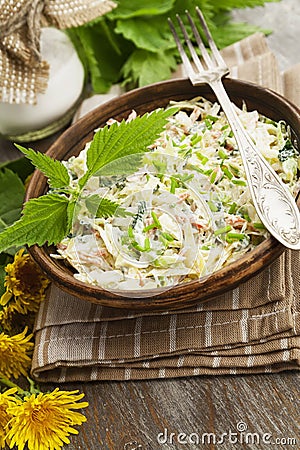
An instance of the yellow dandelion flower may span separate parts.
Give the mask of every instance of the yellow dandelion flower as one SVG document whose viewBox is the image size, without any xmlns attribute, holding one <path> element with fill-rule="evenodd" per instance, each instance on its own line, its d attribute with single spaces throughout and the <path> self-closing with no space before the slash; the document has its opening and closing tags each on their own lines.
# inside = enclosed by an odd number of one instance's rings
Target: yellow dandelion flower
<svg viewBox="0 0 300 450">
<path fill-rule="evenodd" d="M 16 311 L 15 310 L 15 305 L 9 305 L 0 310 L 0 325 L 2 330 L 11 331 L 12 327 L 13 318 Z"/>
<path fill-rule="evenodd" d="M 30 311 L 37 311 L 41 302 L 45 297 L 45 290 L 50 282 L 31 258 L 29 254 L 24 254 L 24 249 L 22 249 L 18 252 L 17 252 L 12 263 L 8 264 L 5 268 L 6 273 L 4 286 L 6 287 L 6 291 L 2 296 L 0 300 L 0 305 L 5 306 L 11 301 L 13 301 L 18 312 L 22 314 L 26 314 Z"/>
<path fill-rule="evenodd" d="M 16 335 L 10 336 L 4 333 L 5 332 L 0 333 L 0 373 L 4 376 L 8 378 L 12 377 L 17 378 L 21 375 L 26 376 L 31 363 L 31 359 L 29 356 L 33 348 L 34 344 L 31 342 L 29 342 L 32 337 L 32 333 L 27 336 L 26 337 L 27 327 L 23 332 Z"/>
<path fill-rule="evenodd" d="M 23 450 L 27 442 L 28 450 L 58 450 L 65 444 L 70 444 L 68 437 L 71 433 L 76 434 L 79 432 L 72 426 L 79 425 L 86 421 L 86 417 L 80 413 L 74 410 L 87 407 L 88 402 L 79 402 L 85 394 L 78 394 L 78 391 L 60 391 L 57 387 L 53 392 L 33 394 L 29 397 L 25 397 L 23 401 L 19 401 L 17 405 L 9 408 L 8 411 L 13 417 L 11 421 L 8 437 L 11 440 L 10 447 L 17 445 L 19 450 Z"/>
<path fill-rule="evenodd" d="M 29 329 L 33 329 L 35 318 L 35 312 L 30 312 L 25 315 L 20 313 L 15 303 L 11 302 L 6 306 L 4 306 L 0 313 L 0 327 L 3 331 L 7 332 L 11 335 L 12 333 L 16 334 L 21 332 L 27 325 Z"/>
<path fill-rule="evenodd" d="M 2 330 L 5 331 L 11 332 L 13 328 L 15 320 L 14 319 L 17 314 L 19 314 L 17 310 L 16 309 L 16 305 L 14 304 L 9 304 L 6 306 L 1 308 L 3 309 L 0 312 L 0 325 Z"/>
<path fill-rule="evenodd" d="M 13 388 L 8 390 L 3 393 L 0 393 L 0 449 L 4 448 L 6 444 L 9 444 L 9 440 L 7 440 L 8 426 L 9 423 L 12 418 L 12 415 L 8 413 L 8 408 L 14 406 L 16 402 L 14 395 L 17 391 L 17 388 Z"/>
</svg>

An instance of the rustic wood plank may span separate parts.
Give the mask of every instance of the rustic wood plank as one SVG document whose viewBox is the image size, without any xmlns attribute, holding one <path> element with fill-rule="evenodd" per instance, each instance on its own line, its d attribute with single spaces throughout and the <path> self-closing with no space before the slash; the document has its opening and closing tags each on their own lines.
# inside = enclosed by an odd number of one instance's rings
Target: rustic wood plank
<svg viewBox="0 0 300 450">
<path fill-rule="evenodd" d="M 65 385 L 69 389 L 79 389 L 85 393 L 90 405 L 85 411 L 88 421 L 82 425 L 79 435 L 71 438 L 70 450 L 90 449 L 113 450 L 155 450 L 159 448 L 172 450 L 200 448 L 200 446 L 192 443 L 180 444 L 179 439 L 196 442 L 196 438 L 203 439 L 205 446 L 201 448 L 217 449 L 246 448 L 245 441 L 247 432 L 251 449 L 261 449 L 268 445 L 262 442 L 263 438 L 275 443 L 277 439 L 281 439 L 274 448 L 289 448 L 287 438 L 293 444 L 293 448 L 300 448 L 300 430 L 299 415 L 300 409 L 299 390 L 300 374 L 293 372 L 288 373 L 244 376 L 201 377 L 178 379 L 144 381 L 77 383 Z M 224 438 L 224 443 L 213 443 L 222 440 L 222 433 L 229 433 Z M 237 427 L 245 427 L 244 433 L 237 432 Z M 235 448 L 235 438 L 241 442 Z M 180 433 L 186 433 L 186 438 L 180 437 Z M 229 436 L 230 431 L 238 435 Z M 159 433 L 163 433 L 158 443 Z M 204 433 L 214 433 L 210 437 Z M 271 435 L 268 439 L 267 433 Z"/>
</svg>

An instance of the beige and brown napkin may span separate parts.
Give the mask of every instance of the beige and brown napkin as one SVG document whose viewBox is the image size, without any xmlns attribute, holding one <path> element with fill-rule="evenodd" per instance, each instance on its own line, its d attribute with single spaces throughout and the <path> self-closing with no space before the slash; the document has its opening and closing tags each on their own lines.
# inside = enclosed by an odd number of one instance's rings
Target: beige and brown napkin
<svg viewBox="0 0 300 450">
<path fill-rule="evenodd" d="M 51 285 L 46 301 L 42 304 L 36 320 L 35 336 L 36 340 L 31 374 L 39 381 L 59 381 L 120 380 L 162 378 L 209 374 L 230 374 L 276 372 L 300 368 L 300 284 L 299 280 L 300 266 L 300 252 L 288 250 L 263 272 L 237 288 L 207 302 L 185 310 L 143 314 L 99 306 L 71 296 L 59 290 L 55 285 Z M 230 65 L 232 76 L 255 82 L 283 93 L 300 106 L 300 89 L 299 66 L 290 70 L 281 76 L 274 56 L 270 51 L 262 34 L 258 33 L 224 50 L 224 55 Z"/>
</svg>

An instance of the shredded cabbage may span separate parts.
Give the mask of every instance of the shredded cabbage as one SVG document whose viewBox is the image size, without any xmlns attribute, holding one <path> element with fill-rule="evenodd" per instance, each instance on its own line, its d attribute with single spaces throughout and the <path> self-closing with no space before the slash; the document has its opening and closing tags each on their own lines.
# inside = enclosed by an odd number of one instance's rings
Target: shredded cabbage
<svg viewBox="0 0 300 450">
<path fill-rule="evenodd" d="M 171 102 L 180 109 L 169 121 L 164 131 L 143 157 L 141 166 L 136 172 L 120 177 L 91 177 L 83 195 L 98 194 L 118 203 L 126 213 L 107 218 L 90 216 L 84 202 L 79 202 L 78 213 L 73 225 L 72 233 L 57 246 L 57 254 L 52 257 L 66 259 L 76 270 L 74 277 L 82 281 L 108 289 L 127 290 L 153 289 L 190 281 L 211 273 L 232 262 L 251 250 L 269 236 L 257 215 L 251 199 L 240 154 L 233 134 L 219 105 L 199 97 L 189 101 Z M 249 132 L 260 151 L 295 196 L 300 188 L 297 172 L 300 166 L 299 152 L 292 144 L 288 129 L 282 121 L 277 123 L 260 115 L 257 111 L 248 112 L 244 109 L 236 109 L 242 122 Z M 65 163 L 75 186 L 79 177 L 85 172 L 87 146 L 78 157 L 72 157 Z"/>
</svg>

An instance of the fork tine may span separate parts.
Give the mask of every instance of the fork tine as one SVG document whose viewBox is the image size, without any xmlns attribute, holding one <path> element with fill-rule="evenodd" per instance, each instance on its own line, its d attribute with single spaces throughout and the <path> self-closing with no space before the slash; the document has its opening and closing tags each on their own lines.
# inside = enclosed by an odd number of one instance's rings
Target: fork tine
<svg viewBox="0 0 300 450">
<path fill-rule="evenodd" d="M 191 42 L 189 38 L 188 34 L 184 25 L 179 15 L 177 13 L 176 17 L 177 19 L 184 36 L 186 43 L 187 44 L 191 55 L 196 66 L 199 71 L 203 71 L 203 66 Z"/>
<path fill-rule="evenodd" d="M 171 19 L 169 18 L 168 17 L 168 22 L 171 30 L 181 58 L 185 69 L 189 78 L 193 78 L 195 77 L 195 73 L 190 61 L 184 49 L 178 36 L 173 23 Z"/>
<path fill-rule="evenodd" d="M 203 58 L 208 68 L 212 69 L 214 66 L 211 58 L 207 51 L 207 50 L 200 35 L 198 30 L 189 12 L 185 11 L 187 15 L 189 21 L 195 38 L 198 46 L 200 49 Z"/>
<path fill-rule="evenodd" d="M 196 11 L 200 20 L 203 29 L 207 38 L 209 46 L 215 59 L 218 64 L 226 68 L 226 64 L 219 51 L 210 32 L 203 15 L 199 7 L 196 7 Z"/>
</svg>

